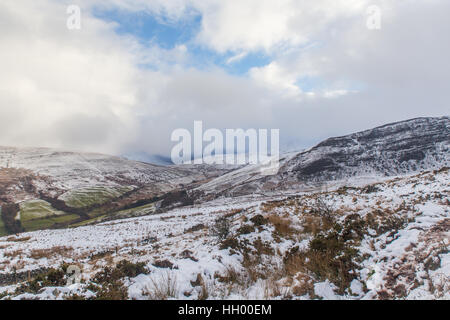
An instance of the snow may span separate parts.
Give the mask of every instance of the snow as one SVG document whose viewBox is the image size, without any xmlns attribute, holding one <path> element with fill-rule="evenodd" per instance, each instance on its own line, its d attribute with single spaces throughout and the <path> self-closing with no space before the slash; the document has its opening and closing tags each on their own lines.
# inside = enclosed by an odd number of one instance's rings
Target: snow
<svg viewBox="0 0 450 320">
<path fill-rule="evenodd" d="M 328 281 L 321 282 L 314 284 L 314 288 L 315 294 L 321 297 L 326 300 L 338 300 L 341 298 L 340 297 L 336 295 L 334 291 L 336 288 L 334 285 L 327 280 Z"/>
<path fill-rule="evenodd" d="M 242 271 L 242 256 L 227 249 L 221 250 L 216 239 L 208 230 L 217 217 L 238 209 L 242 209 L 234 218 L 233 232 L 237 229 L 244 216 L 249 217 L 261 213 L 261 203 L 270 200 L 284 200 L 278 197 L 258 198 L 245 196 L 233 198 L 221 198 L 205 203 L 171 210 L 161 214 L 106 222 L 95 225 L 59 230 L 43 230 L 21 234 L 18 238 L 30 238 L 25 241 L 16 241 L 9 237 L 0 238 L 0 275 L 12 272 L 13 268 L 18 272 L 47 267 L 58 267 L 63 262 L 83 264 L 83 278 L 88 279 L 104 266 L 110 264 L 105 260 L 91 258 L 96 254 L 109 252 L 114 264 L 123 259 L 145 262 L 150 273 L 126 280 L 130 299 L 146 299 L 145 291 L 151 291 L 152 287 L 170 277 L 176 280 L 176 299 L 197 299 L 201 293 L 201 288 L 192 286 L 198 275 L 202 276 L 206 286 L 211 288 L 209 299 L 265 299 L 268 288 L 272 285 L 268 280 L 259 280 L 247 286 L 228 290 L 226 285 L 218 282 L 215 275 L 223 274 L 228 266 Z M 449 299 L 448 279 L 450 274 L 449 234 L 449 179 L 447 171 L 435 174 L 429 173 L 385 180 L 377 185 L 380 191 L 366 194 L 357 189 L 340 194 L 330 190 L 325 199 L 339 207 L 346 208 L 364 216 L 375 208 L 395 210 L 405 202 L 412 207 L 401 212 L 409 222 L 393 234 L 389 233 L 368 235 L 359 245 L 360 254 L 367 254 L 357 278 L 351 282 L 349 292 L 343 295 L 337 294 L 335 285 L 328 280 L 314 283 L 314 294 L 324 299 L 375 299 L 379 291 L 387 289 L 387 276 L 399 271 L 398 283 L 408 287 L 407 299 Z M 273 266 L 282 261 L 282 256 L 296 245 L 302 250 L 308 248 L 309 238 L 297 239 L 283 239 L 278 243 L 273 240 L 271 227 L 242 236 L 241 239 L 248 239 L 251 244 L 257 239 L 269 242 L 272 249 L 281 255 L 262 260 Z M 13 298 L 18 299 L 33 298 L 48 299 L 60 299 L 66 294 L 80 292 L 80 287 L 47 288 L 35 295 L 25 294 Z M 407 278 L 403 279 L 402 267 L 409 265 L 418 285 L 414 288 Z M 440 258 L 440 265 L 434 270 L 425 268 L 424 261 L 428 256 Z M 291 215 L 292 226 L 301 230 L 301 218 L 292 212 L 280 208 L 280 213 Z M 168 260 L 175 266 L 171 269 L 155 267 L 153 263 L 157 260 Z M 32 251 L 45 249 L 48 254 L 42 258 L 33 258 Z M 206 228 L 191 232 L 187 230 L 202 223 Z M 308 193 L 299 193 L 305 203 L 309 202 Z M 433 293 L 430 289 L 430 284 L 443 290 Z M 55 249 L 65 247 L 67 251 L 52 253 Z M 14 289 L 14 285 L 2 287 L 1 291 Z M 187 250 L 191 252 L 192 259 L 182 254 Z M 84 292 L 85 297 L 92 296 L 90 292 Z M 282 287 L 284 282 L 280 280 L 277 285 Z M 11 257 L 10 252 L 20 252 Z M 416 258 L 423 253 L 425 258 Z M 283 296 L 272 296 L 275 300 Z M 302 300 L 308 296 L 296 297 Z M 440 253 L 440 248 L 448 248 Z M 357 196 L 357 203 L 352 202 Z"/>
<path fill-rule="evenodd" d="M 24 148 L 0 147 L 0 168 L 13 168 L 29 170 L 41 178 L 34 181 L 39 190 L 46 192 L 50 189 L 58 189 L 60 194 L 68 190 L 98 187 L 117 187 L 123 185 L 129 186 L 146 184 L 151 185 L 156 189 L 169 190 L 181 184 L 190 183 L 195 180 L 201 180 L 209 176 L 213 176 L 226 169 L 216 169 L 211 166 L 160 166 L 102 154 L 69 152 L 62 150 L 43 148 Z"/>
</svg>

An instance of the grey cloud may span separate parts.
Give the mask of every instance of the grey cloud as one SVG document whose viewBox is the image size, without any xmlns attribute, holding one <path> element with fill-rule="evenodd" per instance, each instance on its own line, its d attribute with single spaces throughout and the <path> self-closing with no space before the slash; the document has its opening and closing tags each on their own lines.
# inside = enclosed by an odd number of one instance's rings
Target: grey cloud
<svg viewBox="0 0 450 320">
<path fill-rule="evenodd" d="M 250 74 L 243 76 L 231 76 L 217 68 L 202 71 L 184 67 L 187 56 L 178 52 L 167 52 L 156 47 L 142 47 L 133 38 L 116 36 L 112 27 L 88 15 L 80 33 L 67 35 L 67 30 L 58 27 L 65 17 L 54 13 L 64 11 L 52 1 L 44 1 L 50 10 L 41 12 L 36 20 L 31 19 L 29 28 L 22 28 L 23 17 L 36 15 L 34 8 L 11 3 L 1 5 L 0 15 L 7 15 L 9 29 L 0 29 L 0 69 L 0 144 L 52 146 L 120 154 L 125 152 L 144 151 L 151 154 L 170 154 L 170 133 L 177 128 L 192 128 L 194 120 L 203 120 L 205 128 L 279 128 L 282 148 L 288 149 L 308 147 L 326 137 L 340 135 L 389 122 L 420 116 L 436 116 L 448 114 L 449 93 L 448 88 L 450 44 L 446 39 L 450 26 L 446 12 L 450 11 L 450 3 L 443 1 L 429 1 L 379 2 L 389 8 L 383 16 L 381 31 L 372 31 L 365 29 L 365 15 L 345 14 L 326 19 L 322 28 L 315 28 L 313 40 L 319 45 L 273 52 L 274 62 L 287 77 L 280 80 L 290 81 L 292 75 L 301 78 L 307 76 L 317 77 L 324 82 L 326 90 L 350 89 L 355 84 L 357 92 L 327 99 L 320 91 L 313 98 L 303 93 L 298 96 L 287 95 L 276 85 L 264 82 Z M 142 61 L 162 67 L 154 72 L 138 67 Z M 291 22 L 289 32 L 304 26 Z"/>
</svg>

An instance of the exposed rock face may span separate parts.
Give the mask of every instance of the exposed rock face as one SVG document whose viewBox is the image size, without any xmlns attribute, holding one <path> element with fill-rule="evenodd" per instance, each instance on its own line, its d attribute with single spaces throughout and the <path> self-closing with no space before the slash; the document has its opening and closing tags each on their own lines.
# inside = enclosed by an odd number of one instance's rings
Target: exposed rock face
<svg viewBox="0 0 450 320">
<path fill-rule="evenodd" d="M 229 196 L 241 195 L 286 189 L 299 189 L 317 186 L 329 181 L 345 180 L 352 177 L 365 176 L 375 177 L 407 174 L 424 170 L 437 169 L 450 166 L 450 120 L 447 116 L 438 118 L 419 118 L 390 124 L 364 131 L 340 137 L 330 138 L 310 149 L 293 155 L 287 156 L 281 160 L 280 169 L 277 175 L 264 177 L 258 174 L 258 170 L 251 170 L 242 169 L 215 179 L 199 188 L 204 192 L 209 193 L 213 192 Z"/>
</svg>

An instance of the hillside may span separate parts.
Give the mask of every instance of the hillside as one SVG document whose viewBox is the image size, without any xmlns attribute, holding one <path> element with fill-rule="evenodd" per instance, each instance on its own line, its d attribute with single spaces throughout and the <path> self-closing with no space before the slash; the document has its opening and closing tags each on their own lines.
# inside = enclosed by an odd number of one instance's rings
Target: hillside
<svg viewBox="0 0 450 320">
<path fill-rule="evenodd" d="M 372 129 L 340 137 L 330 138 L 303 152 L 281 155 L 280 168 L 277 174 L 272 176 L 260 176 L 259 171 L 259 166 L 248 166 L 219 177 L 199 187 L 200 191 L 217 195 L 234 196 L 250 194 L 266 194 L 289 190 L 308 190 L 316 188 L 322 188 L 326 185 L 340 183 L 345 185 L 345 180 L 359 178 L 362 182 L 384 177 L 408 174 L 425 170 L 438 169 L 444 166 L 450 166 L 450 118 L 446 117 L 439 118 L 420 118 L 389 124 Z"/>
<path fill-rule="evenodd" d="M 17 299 L 110 298 L 157 299 L 175 298 L 182 299 L 226 298 L 239 299 L 319 299 L 449 299 L 450 254 L 448 250 L 450 226 L 449 213 L 449 176 L 447 168 L 358 187 L 349 184 L 344 188 L 322 192 L 305 193 L 294 196 L 252 201 L 244 197 L 212 201 L 208 204 L 175 209 L 162 214 L 111 222 L 65 230 L 38 231 L 15 236 L 0 238 L 0 296 Z M 69 265 L 74 265 L 81 270 L 82 283 L 65 286 L 68 276 L 64 273 Z M 15 278 L 26 282 L 15 284 L 10 276 L 13 269 Z M 31 276 L 37 280 L 25 280 Z"/>
<path fill-rule="evenodd" d="M 281 155 L 279 173 L 263 177 L 259 165 L 248 165 L 244 167 L 200 165 L 160 166 L 106 155 L 68 152 L 53 149 L 0 147 L 0 299 L 450 299 L 450 234 L 449 117 L 421 118 L 391 124 L 341 137 L 328 139 L 307 150 Z"/>
<path fill-rule="evenodd" d="M 450 166 L 449 153 L 449 117 L 435 118 L 421 118 L 390 124 L 341 137 L 328 139 L 305 151 L 281 155 L 279 173 L 271 176 L 261 176 L 259 165 L 235 166 L 202 165 L 162 166 L 99 154 L 70 152 L 41 148 L 16 148 L 0 147 L 0 206 L 2 211 L 0 225 L 0 235 L 43 229 L 85 225 L 114 219 L 145 215 L 192 203 L 203 203 L 222 196 L 231 197 L 247 195 L 262 196 L 318 190 L 345 184 L 348 179 L 365 183 L 384 177 L 408 174 Z"/>
<path fill-rule="evenodd" d="M 68 152 L 42 148 L 20 148 L 0 147 L 0 205 L 2 209 L 2 222 L 0 222 L 0 234 L 21 232 L 45 228 L 66 226 L 116 213 L 120 217 L 124 215 L 123 209 L 137 208 L 136 212 L 128 214 L 147 214 L 152 211 L 147 207 L 139 207 L 153 203 L 161 197 L 174 190 L 183 190 L 187 185 L 205 180 L 223 174 L 228 169 L 203 166 L 193 167 L 159 166 L 101 154 Z"/>
</svg>

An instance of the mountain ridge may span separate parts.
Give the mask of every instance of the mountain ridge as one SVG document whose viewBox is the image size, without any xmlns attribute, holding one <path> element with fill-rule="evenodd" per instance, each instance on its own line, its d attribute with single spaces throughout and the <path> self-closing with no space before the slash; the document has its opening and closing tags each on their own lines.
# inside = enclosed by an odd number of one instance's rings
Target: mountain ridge
<svg viewBox="0 0 450 320">
<path fill-rule="evenodd" d="M 26 148 L 0 147 L 0 205 L 7 209 L 3 210 L 2 218 L 8 232 L 19 232 L 24 230 L 17 221 L 26 222 L 25 232 L 43 227 L 62 227 L 87 223 L 95 223 L 112 219 L 160 212 L 173 207 L 207 202 L 215 198 L 302 192 L 338 183 L 346 184 L 349 179 L 368 181 L 372 178 L 378 178 L 407 174 L 450 166 L 449 150 L 450 124 L 449 116 L 434 118 L 418 118 L 392 123 L 343 136 L 329 138 L 306 150 L 281 155 L 279 172 L 271 176 L 261 176 L 261 165 L 247 165 L 243 167 L 234 167 L 207 165 L 181 165 L 162 166 L 96 153 L 81 153 L 45 148 Z"/>
<path fill-rule="evenodd" d="M 407 174 L 423 170 L 436 169 L 450 165 L 449 151 L 450 133 L 450 120 L 448 116 L 434 118 L 430 117 L 416 118 L 384 125 L 343 136 L 329 138 L 304 151 L 287 155 L 281 157 L 279 170 L 277 174 L 272 176 L 258 176 L 258 167 L 250 167 L 242 169 L 239 176 L 234 171 L 216 178 L 205 185 L 198 187 L 203 192 L 213 192 L 231 196 L 262 192 L 267 192 L 275 190 L 302 189 L 326 183 L 361 176 L 377 176 L 381 177 Z M 240 182 L 233 186 L 233 180 Z"/>
</svg>

